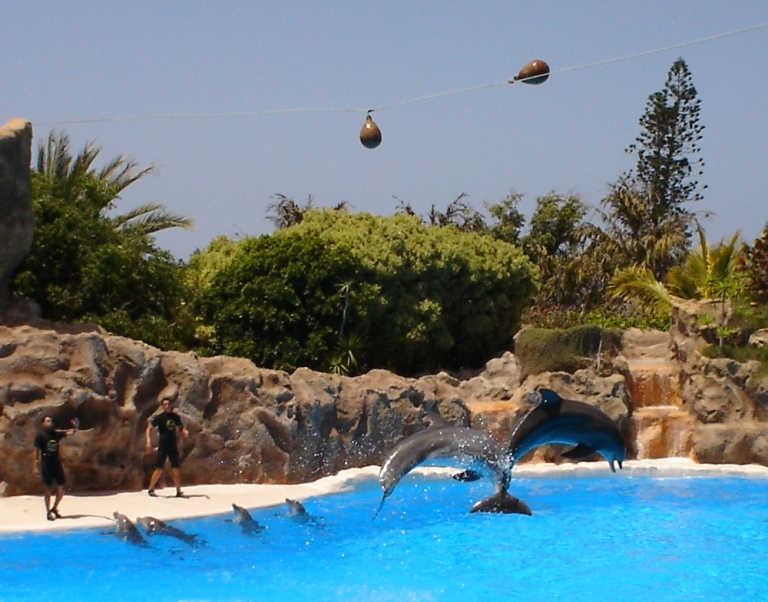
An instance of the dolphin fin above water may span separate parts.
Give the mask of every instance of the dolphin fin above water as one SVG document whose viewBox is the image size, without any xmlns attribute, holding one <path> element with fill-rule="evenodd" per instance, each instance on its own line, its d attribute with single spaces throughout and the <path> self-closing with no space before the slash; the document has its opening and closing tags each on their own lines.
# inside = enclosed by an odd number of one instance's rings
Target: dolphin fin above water
<svg viewBox="0 0 768 602">
<path fill-rule="evenodd" d="M 471 482 L 479 480 L 482 478 L 482 474 L 475 470 L 471 469 L 467 469 L 452 475 L 452 479 L 459 481 L 466 482 Z"/>
</svg>

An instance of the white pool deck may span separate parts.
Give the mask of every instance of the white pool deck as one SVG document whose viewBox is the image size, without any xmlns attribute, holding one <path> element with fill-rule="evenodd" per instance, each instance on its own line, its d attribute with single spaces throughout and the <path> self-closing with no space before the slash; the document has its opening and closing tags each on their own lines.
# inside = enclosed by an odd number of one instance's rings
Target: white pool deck
<svg viewBox="0 0 768 602">
<path fill-rule="evenodd" d="M 148 497 L 147 491 L 99 494 L 74 494 L 65 496 L 59 507 L 62 518 L 54 521 L 46 520 L 43 497 L 26 495 L 0 498 L 0 533 L 61 530 L 79 528 L 114 526 L 113 512 L 118 511 L 133 520 L 140 516 L 152 516 L 164 521 L 220 514 L 232 514 L 232 503 L 248 508 L 273 506 L 285 503 L 286 498 L 301 499 L 350 490 L 364 483 L 375 486 L 380 467 L 370 466 L 363 468 L 346 470 L 310 483 L 293 485 L 243 484 L 225 485 L 203 485 L 183 487 L 186 498 L 176 498 L 174 488 L 158 490 L 158 498 Z M 616 478 L 647 477 L 705 477 L 734 475 L 752 478 L 768 478 L 768 467 L 760 465 L 727 465 L 699 464 L 684 458 L 626 461 L 623 469 L 615 473 Z M 602 461 L 555 465 L 542 463 L 518 465 L 513 472 L 513 479 L 528 478 L 562 478 L 580 476 L 612 476 L 607 463 Z M 413 471 L 425 477 L 444 477 L 447 472 L 453 473 L 456 469 L 436 468 L 419 468 Z"/>
</svg>

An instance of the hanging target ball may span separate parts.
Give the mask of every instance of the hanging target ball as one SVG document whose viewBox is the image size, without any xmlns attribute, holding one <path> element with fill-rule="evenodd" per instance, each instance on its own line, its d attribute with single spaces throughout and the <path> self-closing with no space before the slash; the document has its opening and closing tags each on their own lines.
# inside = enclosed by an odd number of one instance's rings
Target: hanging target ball
<svg viewBox="0 0 768 602">
<path fill-rule="evenodd" d="M 382 136 L 380 129 L 369 114 L 366 119 L 360 133 L 360 140 L 363 145 L 364 146 L 369 149 L 375 149 L 381 144 Z"/>
<path fill-rule="evenodd" d="M 547 63 L 540 59 L 534 59 L 525 64 L 520 70 L 519 73 L 508 83 L 513 83 L 516 81 L 522 81 L 522 83 L 535 85 L 544 83 L 549 78 L 550 69 Z"/>
</svg>

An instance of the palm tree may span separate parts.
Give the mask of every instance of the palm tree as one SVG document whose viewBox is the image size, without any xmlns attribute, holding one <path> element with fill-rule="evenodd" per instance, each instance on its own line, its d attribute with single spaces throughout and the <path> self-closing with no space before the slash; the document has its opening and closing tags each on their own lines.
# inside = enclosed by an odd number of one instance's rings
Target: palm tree
<svg viewBox="0 0 768 602">
<path fill-rule="evenodd" d="M 688 252 L 682 266 L 675 266 L 668 272 L 665 284 L 658 281 L 649 268 L 637 265 L 620 271 L 610 280 L 609 293 L 616 298 L 640 300 L 653 307 L 669 309 L 673 304 L 673 297 L 688 299 L 717 299 L 723 302 L 723 316 L 727 301 L 738 297 L 744 290 L 743 278 L 737 262 L 738 254 L 737 245 L 740 238 L 740 232 L 735 233 L 730 240 L 722 242 L 715 247 L 709 247 L 703 227 L 697 222 L 696 227 L 699 238 L 699 247 Z"/>
<path fill-rule="evenodd" d="M 37 158 L 37 170 L 58 198 L 70 200 L 80 199 L 87 200 L 93 210 L 100 213 L 112 208 L 122 192 L 129 186 L 143 177 L 155 171 L 154 164 L 138 170 L 136 161 L 121 154 L 99 169 L 93 167 L 102 149 L 89 141 L 76 156 L 72 155 L 69 138 L 66 134 L 53 131 L 49 134 L 46 144 L 39 147 Z M 161 204 L 151 203 L 137 207 L 125 214 L 111 217 L 103 215 L 117 230 L 142 235 L 150 235 L 163 230 L 176 227 L 190 229 L 194 222 L 189 218 L 167 212 Z"/>
<path fill-rule="evenodd" d="M 189 228 L 193 224 L 189 218 L 172 214 L 156 203 L 145 204 L 122 214 L 116 214 L 115 206 L 125 188 L 155 170 L 154 166 L 139 168 L 134 160 L 120 155 L 99 169 L 96 165 L 101 149 L 89 141 L 77 155 L 71 151 L 69 138 L 64 134 L 52 131 L 37 151 L 36 168 L 32 170 L 32 202 L 35 215 L 35 231 L 32 249 L 15 274 L 13 285 L 15 294 L 31 298 L 38 302 L 44 317 L 61 322 L 95 321 L 113 332 L 169 348 L 184 346 L 189 339 L 185 301 L 188 297 L 181 271 L 183 266 L 169 252 L 158 247 L 152 234 L 173 227 Z"/>
<path fill-rule="evenodd" d="M 626 257 L 630 265 L 641 265 L 651 270 L 656 278 L 663 279 L 672 266 L 679 264 L 684 256 L 689 243 L 687 232 L 689 215 L 685 213 L 669 213 L 661 218 L 654 216 L 655 204 L 637 184 L 623 176 L 616 184 L 612 185 L 609 193 L 602 203 L 602 208 L 598 212 L 606 226 L 604 236 L 594 236 L 595 240 L 607 245 L 610 253 L 620 257 Z"/>
</svg>

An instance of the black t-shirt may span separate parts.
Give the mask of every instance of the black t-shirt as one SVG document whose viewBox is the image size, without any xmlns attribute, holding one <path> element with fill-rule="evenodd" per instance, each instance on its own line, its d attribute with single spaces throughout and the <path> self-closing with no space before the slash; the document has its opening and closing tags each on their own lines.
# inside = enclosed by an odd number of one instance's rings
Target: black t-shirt
<svg viewBox="0 0 768 602">
<path fill-rule="evenodd" d="M 164 411 L 153 418 L 151 422 L 152 426 L 157 427 L 159 431 L 159 444 L 165 446 L 176 446 L 176 430 L 182 428 L 182 422 L 180 417 L 177 413 Z"/>
<path fill-rule="evenodd" d="M 41 451 L 41 458 L 43 463 L 51 464 L 55 464 L 59 462 L 59 441 L 67 435 L 52 428 L 40 432 L 36 437 L 34 445 Z"/>
</svg>

